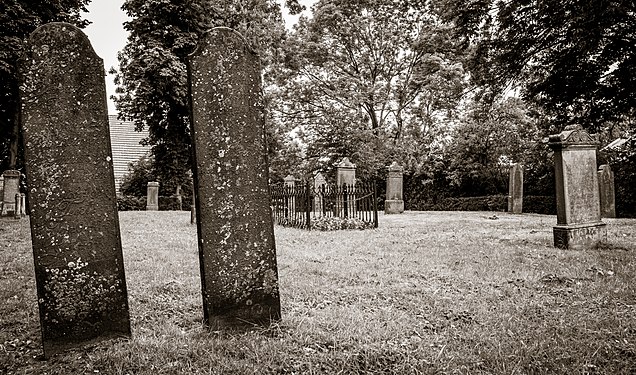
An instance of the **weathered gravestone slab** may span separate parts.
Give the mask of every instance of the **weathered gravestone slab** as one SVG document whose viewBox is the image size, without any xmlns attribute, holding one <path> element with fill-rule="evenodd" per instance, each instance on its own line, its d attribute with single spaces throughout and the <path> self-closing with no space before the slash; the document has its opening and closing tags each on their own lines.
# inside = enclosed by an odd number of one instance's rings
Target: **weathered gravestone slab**
<svg viewBox="0 0 636 375">
<path fill-rule="evenodd" d="M 616 218 L 615 195 L 615 190 L 614 173 L 609 165 L 605 164 L 599 167 L 598 174 L 601 218 Z"/>
<path fill-rule="evenodd" d="M 106 103 L 105 73 L 102 59 L 95 54 L 87 37 L 76 27 L 63 23 L 51 23 L 38 28 L 30 36 L 23 65 L 25 83 L 21 89 L 23 129 L 33 251 L 44 352 L 47 357 L 68 348 L 112 337 L 130 335 L 129 315 L 116 201 Z"/>
<path fill-rule="evenodd" d="M 557 207 L 557 225 L 553 229 L 555 247 L 561 248 L 580 249 L 589 248 L 606 239 L 606 224 L 601 221 L 596 163 L 596 150 L 598 142 L 578 125 L 569 125 L 563 132 L 549 137 L 549 145 L 554 151 L 556 189 Z"/>
<path fill-rule="evenodd" d="M 523 164 L 516 163 L 511 166 L 509 173 L 509 184 L 508 207 L 508 212 L 517 214 L 521 214 L 523 210 Z"/>
<path fill-rule="evenodd" d="M 147 201 L 146 210 L 153 211 L 157 211 L 159 208 L 158 204 L 159 190 L 159 182 L 152 181 L 147 183 Z"/>
<path fill-rule="evenodd" d="M 243 38 L 229 28 L 214 28 L 202 39 L 197 50 L 190 58 L 189 68 L 191 88 L 193 142 L 195 157 L 196 208 L 205 319 L 212 328 L 228 328 L 267 323 L 280 318 L 280 306 L 276 257 L 268 182 L 268 167 L 265 141 L 263 101 L 261 87 L 259 58 L 247 48 Z"/>
<path fill-rule="evenodd" d="M 403 167 L 396 162 L 393 162 L 388 168 L 388 172 L 386 188 L 385 214 L 399 214 L 404 212 L 403 187 Z"/>
</svg>

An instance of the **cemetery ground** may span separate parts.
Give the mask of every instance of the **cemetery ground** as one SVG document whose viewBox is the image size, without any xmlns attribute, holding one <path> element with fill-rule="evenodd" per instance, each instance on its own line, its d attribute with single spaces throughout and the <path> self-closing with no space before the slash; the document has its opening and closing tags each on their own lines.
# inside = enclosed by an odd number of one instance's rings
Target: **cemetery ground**
<svg viewBox="0 0 636 375">
<path fill-rule="evenodd" d="M 378 230 L 325 232 L 275 227 L 283 319 L 270 327 L 241 332 L 211 331 L 203 326 L 196 229 L 189 222 L 189 212 L 120 212 L 120 220 L 133 334 L 132 338 L 99 343 L 43 361 L 41 347 L 28 219 L 2 218 L 0 229 L 0 374 L 339 374 L 555 374 L 636 374 L 636 220 L 608 218 L 608 241 L 597 248 L 583 251 L 561 250 L 552 247 L 552 227 L 556 222 L 555 216 L 482 212 L 406 212 L 402 215 L 381 215 Z"/>
</svg>

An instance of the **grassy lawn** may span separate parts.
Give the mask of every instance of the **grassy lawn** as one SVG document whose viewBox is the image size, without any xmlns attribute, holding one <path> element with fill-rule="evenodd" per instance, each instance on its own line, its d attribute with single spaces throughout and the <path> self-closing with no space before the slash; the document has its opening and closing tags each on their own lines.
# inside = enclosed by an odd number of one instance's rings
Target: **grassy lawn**
<svg viewBox="0 0 636 375">
<path fill-rule="evenodd" d="M 380 216 L 380 228 L 371 231 L 308 232 L 296 229 L 276 227 L 283 321 L 268 328 L 244 332 L 211 331 L 203 326 L 195 227 L 189 224 L 189 212 L 121 212 L 120 219 L 133 331 L 133 339 L 112 341 L 77 350 L 42 361 L 28 220 L 0 219 L 0 374 L 279 374 L 636 374 L 636 220 L 608 219 L 608 242 L 599 248 L 585 251 L 558 250 L 552 247 L 552 226 L 556 224 L 555 216 L 496 214 L 484 212 L 408 212 L 403 215 Z"/>
</svg>

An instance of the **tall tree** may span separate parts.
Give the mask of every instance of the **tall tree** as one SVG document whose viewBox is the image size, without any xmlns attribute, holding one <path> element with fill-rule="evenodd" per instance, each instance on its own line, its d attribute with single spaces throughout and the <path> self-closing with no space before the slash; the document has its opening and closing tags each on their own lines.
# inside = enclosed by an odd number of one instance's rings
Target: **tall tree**
<svg viewBox="0 0 636 375">
<path fill-rule="evenodd" d="M 308 20 L 302 18 L 286 44 L 287 52 L 284 98 L 277 110 L 280 121 L 284 122 L 299 135 L 306 146 L 306 157 L 311 168 L 316 168 L 316 164 L 328 165 L 345 154 L 371 172 L 383 166 L 394 145 L 402 144 L 407 126 L 421 126 L 421 121 L 415 121 L 416 117 L 433 121 L 440 109 L 453 106 L 456 101 L 461 90 L 463 71 L 448 43 L 449 31 L 429 9 L 426 1 L 386 0 L 319 0 L 313 7 L 313 17 Z M 435 94 L 443 90 L 448 96 Z"/>
<path fill-rule="evenodd" d="M 207 30 L 215 26 L 226 26 L 238 30 L 259 53 L 265 66 L 270 66 L 278 57 L 274 46 L 282 37 L 284 30 L 279 5 L 273 0 L 243 0 L 237 1 L 215 0 L 127 0 L 122 7 L 132 19 L 123 25 L 130 33 L 127 45 L 119 55 L 120 69 L 116 77 L 118 95 L 114 98 L 121 117 L 134 120 L 137 129 L 148 128 L 149 135 L 145 142 L 152 146 L 156 171 L 165 186 L 174 188 L 186 181 L 190 167 L 190 138 L 186 58 L 195 48 L 198 40 Z"/>
<path fill-rule="evenodd" d="M 465 48 L 472 52 L 470 70 L 477 84 L 490 86 L 496 93 L 507 87 L 520 87 L 525 98 L 536 101 L 549 113 L 556 124 L 578 122 L 594 132 L 608 122 L 629 119 L 633 120 L 636 113 L 636 38 L 636 3 L 632 0 L 536 0 L 524 1 L 502 0 L 436 0 L 444 19 L 453 22 Z"/>
<path fill-rule="evenodd" d="M 43 24 L 56 21 L 69 22 L 81 28 L 85 27 L 89 22 L 81 18 L 80 12 L 87 12 L 86 6 L 91 0 L 43 1 L 20 0 L 3 0 L 0 4 L 0 170 L 19 168 L 22 163 L 20 159 L 19 144 L 20 133 L 19 116 L 20 112 L 18 90 L 19 84 L 18 61 L 23 52 L 25 41 L 32 31 Z"/>
</svg>

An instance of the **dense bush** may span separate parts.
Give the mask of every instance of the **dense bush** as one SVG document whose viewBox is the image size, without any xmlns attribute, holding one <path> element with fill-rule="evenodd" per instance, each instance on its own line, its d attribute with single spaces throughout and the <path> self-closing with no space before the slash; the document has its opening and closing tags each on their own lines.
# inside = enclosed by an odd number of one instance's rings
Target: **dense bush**
<svg viewBox="0 0 636 375">
<path fill-rule="evenodd" d="M 366 222 L 360 219 L 356 218 L 350 218 L 328 217 L 324 216 L 319 218 L 313 219 L 311 222 L 311 229 L 314 230 L 328 231 L 348 229 L 369 229 L 374 227 L 372 223 Z"/>
<path fill-rule="evenodd" d="M 532 213 L 541 214 L 556 215 L 556 196 L 523 196 L 523 213 Z"/>
<path fill-rule="evenodd" d="M 507 196 L 501 195 L 490 195 L 492 196 L 468 197 L 448 197 L 440 199 L 435 202 L 428 202 L 424 201 L 416 202 L 405 202 L 406 209 L 410 210 L 425 211 L 507 211 Z"/>
<path fill-rule="evenodd" d="M 146 197 L 124 196 L 117 197 L 117 207 L 119 211 L 141 211 L 146 210 Z M 172 211 L 179 210 L 178 201 L 176 197 L 169 197 L 159 196 L 159 211 Z M 182 199 L 182 210 L 189 211 L 191 200 L 189 196 L 187 199 Z"/>
<path fill-rule="evenodd" d="M 117 207 L 118 211 L 140 211 L 146 209 L 146 197 L 124 196 L 117 196 Z"/>
</svg>

